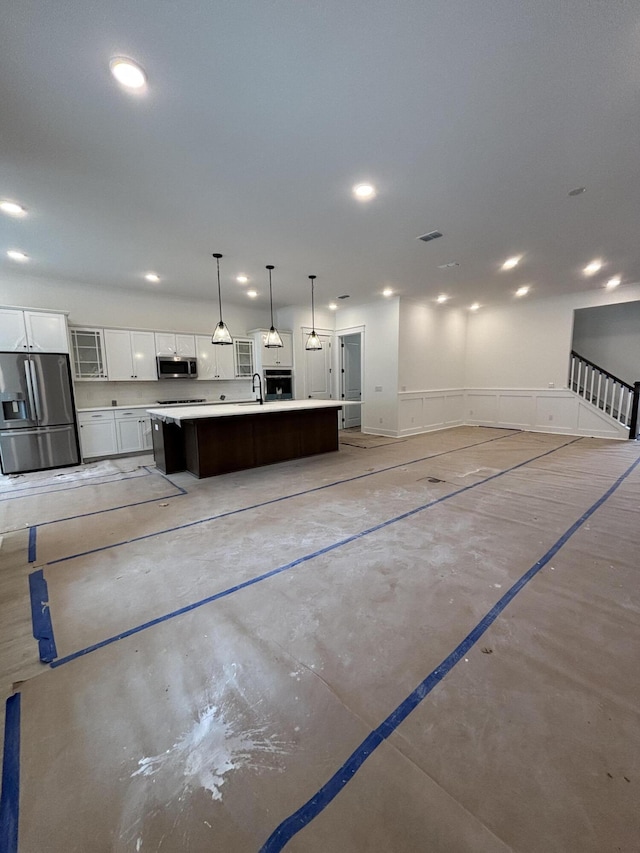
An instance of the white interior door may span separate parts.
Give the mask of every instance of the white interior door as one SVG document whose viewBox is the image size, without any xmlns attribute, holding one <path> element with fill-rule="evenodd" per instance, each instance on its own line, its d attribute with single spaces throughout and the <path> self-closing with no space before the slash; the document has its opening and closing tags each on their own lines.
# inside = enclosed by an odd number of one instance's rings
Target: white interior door
<svg viewBox="0 0 640 853">
<path fill-rule="evenodd" d="M 322 350 L 310 351 L 304 350 L 305 378 L 305 392 L 307 397 L 311 399 L 331 399 L 331 337 L 322 335 L 318 335 L 322 343 Z M 306 344 L 309 333 L 303 329 L 303 345 Z"/>
<path fill-rule="evenodd" d="M 349 335 L 341 336 L 341 398 L 347 401 L 361 401 L 361 333 L 356 333 Z M 343 407 L 343 428 L 361 426 L 361 406 L 351 405 Z"/>
</svg>

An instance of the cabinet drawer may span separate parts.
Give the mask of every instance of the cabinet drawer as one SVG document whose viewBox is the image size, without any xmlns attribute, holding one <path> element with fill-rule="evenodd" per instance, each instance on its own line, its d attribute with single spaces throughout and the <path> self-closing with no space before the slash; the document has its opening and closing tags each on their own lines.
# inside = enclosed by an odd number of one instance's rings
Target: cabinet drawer
<svg viewBox="0 0 640 853">
<path fill-rule="evenodd" d="M 82 412 L 78 413 L 78 421 L 80 424 L 89 423 L 100 421 L 114 421 L 114 415 L 113 411 L 107 410 L 103 411 L 89 412 Z"/>
<path fill-rule="evenodd" d="M 149 418 L 145 408 L 131 408 L 133 409 L 121 410 L 114 411 L 115 419 L 118 420 L 134 418 L 137 419 Z"/>
</svg>

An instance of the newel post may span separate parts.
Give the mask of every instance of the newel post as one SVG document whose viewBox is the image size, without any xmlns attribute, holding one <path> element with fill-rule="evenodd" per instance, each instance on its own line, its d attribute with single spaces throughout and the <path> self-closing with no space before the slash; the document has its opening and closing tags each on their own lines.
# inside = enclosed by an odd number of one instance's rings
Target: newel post
<svg viewBox="0 0 640 853">
<path fill-rule="evenodd" d="M 632 401 L 631 416 L 629 428 L 629 440 L 635 440 L 638 435 L 638 415 L 640 395 L 640 381 L 636 381 L 634 384 L 633 399 Z"/>
</svg>

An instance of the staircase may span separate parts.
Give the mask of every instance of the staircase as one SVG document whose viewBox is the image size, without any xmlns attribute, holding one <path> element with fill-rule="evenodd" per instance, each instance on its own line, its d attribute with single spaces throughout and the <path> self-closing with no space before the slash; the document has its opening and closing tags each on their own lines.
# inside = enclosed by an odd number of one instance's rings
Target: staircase
<svg viewBox="0 0 640 853">
<path fill-rule="evenodd" d="M 572 350 L 570 359 L 569 388 L 600 410 L 608 414 L 618 422 L 629 429 L 629 439 L 634 440 L 638 438 L 638 407 L 640 396 L 640 380 L 630 385 Z"/>
</svg>

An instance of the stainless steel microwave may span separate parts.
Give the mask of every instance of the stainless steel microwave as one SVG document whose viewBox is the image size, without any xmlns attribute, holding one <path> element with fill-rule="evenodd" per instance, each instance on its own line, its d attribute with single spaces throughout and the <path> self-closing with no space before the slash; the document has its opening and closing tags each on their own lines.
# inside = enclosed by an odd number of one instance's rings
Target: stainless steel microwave
<svg viewBox="0 0 640 853">
<path fill-rule="evenodd" d="M 180 356 L 157 356 L 157 371 L 158 379 L 193 379 L 197 378 L 197 358 Z"/>
</svg>

